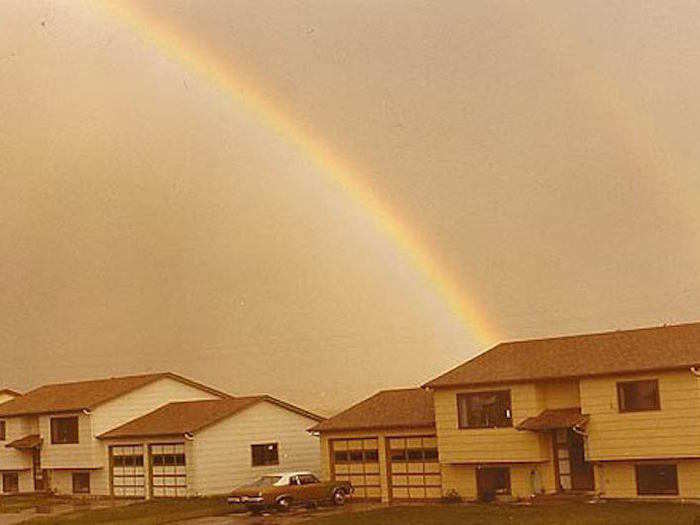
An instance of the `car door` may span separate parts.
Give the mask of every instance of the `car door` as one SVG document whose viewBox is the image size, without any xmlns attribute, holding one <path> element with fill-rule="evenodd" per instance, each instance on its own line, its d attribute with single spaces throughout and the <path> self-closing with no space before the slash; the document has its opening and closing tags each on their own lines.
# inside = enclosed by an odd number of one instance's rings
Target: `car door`
<svg viewBox="0 0 700 525">
<path fill-rule="evenodd" d="M 329 497 L 326 493 L 327 488 L 325 484 L 322 484 L 313 474 L 304 474 L 299 476 L 304 497 L 303 499 L 316 501 Z"/>
<path fill-rule="evenodd" d="M 305 499 L 303 492 L 303 487 L 299 478 L 299 476 L 291 476 L 289 480 L 288 494 L 291 496 L 294 501 L 304 501 Z"/>
</svg>

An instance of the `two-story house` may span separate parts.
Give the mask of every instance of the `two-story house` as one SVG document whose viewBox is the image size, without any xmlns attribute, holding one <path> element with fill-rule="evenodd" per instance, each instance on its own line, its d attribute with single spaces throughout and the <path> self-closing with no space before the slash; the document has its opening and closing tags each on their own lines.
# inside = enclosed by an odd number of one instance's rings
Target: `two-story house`
<svg viewBox="0 0 700 525">
<path fill-rule="evenodd" d="M 424 385 L 432 395 L 442 496 L 455 492 L 467 500 L 482 497 L 528 497 L 534 494 L 576 491 L 596 493 L 607 498 L 662 497 L 700 498 L 700 323 L 500 344 Z M 327 472 L 335 477 L 332 445 L 335 417 L 314 428 L 322 433 L 322 461 L 328 461 Z M 397 498 L 392 488 L 392 452 L 385 459 L 382 499 Z M 361 404 L 338 416 L 347 419 Z M 412 466 L 409 459 L 408 470 L 424 470 L 425 465 Z M 346 426 L 342 432 L 367 435 Z M 417 448 L 406 452 L 407 457 L 420 455 Z M 395 405 L 393 410 L 404 411 L 409 405 Z"/>
<path fill-rule="evenodd" d="M 133 497 L 197 495 L 228 491 L 236 481 L 251 479 L 277 465 L 288 464 L 295 467 L 312 469 L 318 465 L 317 441 L 305 432 L 309 424 L 318 422 L 321 418 L 299 408 L 267 396 L 238 398 L 170 372 L 47 385 L 0 404 L 0 471 L 2 475 L 0 492 L 7 493 L 51 490 L 60 493 L 107 495 Z M 208 469 L 212 456 L 218 457 L 218 470 Z"/>
</svg>

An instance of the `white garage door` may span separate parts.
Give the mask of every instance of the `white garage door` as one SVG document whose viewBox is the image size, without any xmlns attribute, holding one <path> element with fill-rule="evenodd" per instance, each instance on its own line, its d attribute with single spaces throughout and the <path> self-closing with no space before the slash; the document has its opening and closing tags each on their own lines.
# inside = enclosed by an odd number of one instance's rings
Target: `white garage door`
<svg viewBox="0 0 700 525">
<path fill-rule="evenodd" d="M 437 441 L 435 436 L 408 436 L 389 438 L 391 483 L 392 493 L 392 498 L 412 500 L 431 499 L 440 498 L 442 494 L 440 468 L 438 457 Z"/>
<path fill-rule="evenodd" d="M 111 479 L 113 495 L 116 497 L 145 497 L 145 481 L 143 457 L 143 445 L 121 445 L 110 447 L 111 465 Z"/>
<path fill-rule="evenodd" d="M 156 444 L 150 445 L 151 469 L 151 478 L 152 493 L 154 497 L 183 497 L 187 495 L 186 461 L 184 443 L 171 443 L 169 444 Z"/>
<path fill-rule="evenodd" d="M 381 488 L 378 449 L 378 438 L 361 438 L 359 439 L 340 439 L 331 441 L 331 450 L 332 458 L 331 471 L 333 479 L 341 481 L 349 481 L 355 489 L 353 497 L 375 499 L 381 498 Z"/>
</svg>

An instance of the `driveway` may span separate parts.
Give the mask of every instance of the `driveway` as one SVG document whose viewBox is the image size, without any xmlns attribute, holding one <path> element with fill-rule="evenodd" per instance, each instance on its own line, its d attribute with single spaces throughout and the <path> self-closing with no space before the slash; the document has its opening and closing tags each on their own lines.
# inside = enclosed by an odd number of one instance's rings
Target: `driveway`
<svg viewBox="0 0 700 525">
<path fill-rule="evenodd" d="M 233 514 L 225 516 L 209 517 L 179 522 L 179 525 L 292 525 L 301 524 L 320 517 L 336 514 L 359 512 L 387 507 L 387 504 L 377 503 L 353 503 L 340 507 L 320 507 L 315 509 L 297 508 L 285 513 L 273 513 L 260 515 L 242 514 Z"/>
</svg>

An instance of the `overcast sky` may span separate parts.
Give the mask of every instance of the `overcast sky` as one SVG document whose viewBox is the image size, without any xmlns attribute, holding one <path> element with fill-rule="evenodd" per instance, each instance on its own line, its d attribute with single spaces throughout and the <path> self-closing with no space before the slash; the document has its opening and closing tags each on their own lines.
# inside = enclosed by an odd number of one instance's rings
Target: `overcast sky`
<svg viewBox="0 0 700 525">
<path fill-rule="evenodd" d="M 49 382 L 170 369 L 237 394 L 266 392 L 328 414 L 380 389 L 419 384 L 500 341 L 700 320 L 700 30 L 699 2 L 474 2 L 294 0 L 120 2 L 116 11 L 105 2 L 4 0 L 0 8 L 0 385 L 23 390 Z M 253 90 L 287 122 L 352 166 L 351 175 L 391 210 L 462 296 L 490 326 L 489 334 L 454 313 L 440 289 L 415 266 L 412 254 L 381 227 L 373 211 L 348 193 L 301 148 L 245 105 Z M 156 35 L 165 32 L 206 51 L 206 60 L 245 88 L 231 94 L 198 67 L 160 47 Z"/>
</svg>

